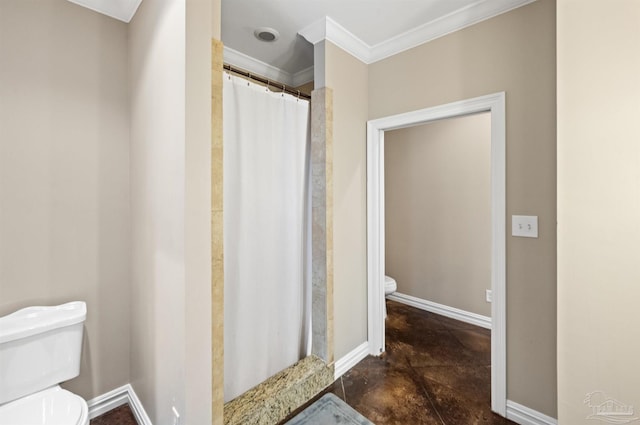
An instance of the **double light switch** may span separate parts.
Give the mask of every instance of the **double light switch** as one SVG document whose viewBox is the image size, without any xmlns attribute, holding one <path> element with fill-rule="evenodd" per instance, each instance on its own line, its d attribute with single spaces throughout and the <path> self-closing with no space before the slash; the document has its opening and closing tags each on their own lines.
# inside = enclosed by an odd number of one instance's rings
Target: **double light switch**
<svg viewBox="0 0 640 425">
<path fill-rule="evenodd" d="M 521 237 L 538 238 L 538 216 L 532 216 L 512 215 L 512 236 Z"/>
</svg>

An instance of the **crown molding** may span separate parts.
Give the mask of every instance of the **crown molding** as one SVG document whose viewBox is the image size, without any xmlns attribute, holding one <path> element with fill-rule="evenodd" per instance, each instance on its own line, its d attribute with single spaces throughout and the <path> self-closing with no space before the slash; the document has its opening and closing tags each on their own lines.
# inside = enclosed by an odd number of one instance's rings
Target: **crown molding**
<svg viewBox="0 0 640 425">
<path fill-rule="evenodd" d="M 371 47 L 346 29 L 331 18 L 327 16 L 311 24 L 297 33 L 314 45 L 322 41 L 327 40 L 338 46 L 360 60 L 365 63 L 371 63 L 370 57 L 371 55 Z"/>
<path fill-rule="evenodd" d="M 326 39 L 366 64 L 370 64 L 402 52 L 438 38 L 536 1 L 537 0 L 479 0 L 471 5 L 434 20 L 373 46 L 367 44 L 329 17 L 325 17 L 309 25 L 297 33 L 314 45 Z M 230 64 L 269 79 L 295 87 L 300 86 L 314 80 L 314 71 L 313 66 L 293 74 L 225 46 L 224 51 L 224 61 Z"/>
<path fill-rule="evenodd" d="M 442 17 L 424 24 L 373 46 L 368 45 L 329 17 L 318 20 L 301 30 L 299 34 L 314 45 L 324 40 L 330 41 L 353 56 L 367 64 L 373 63 L 438 38 L 536 1 L 537 0 L 480 0 L 472 4 Z"/>
<path fill-rule="evenodd" d="M 533 2 L 537 0 L 481 0 L 466 7 L 412 29 L 395 37 L 370 47 L 370 64 L 410 49 L 454 32 L 497 16 Z"/>
<path fill-rule="evenodd" d="M 310 24 L 298 32 L 298 34 L 305 38 L 309 42 L 314 45 L 326 39 L 327 30 L 326 32 L 327 25 L 326 21 L 329 17 L 324 17 Z"/>
<path fill-rule="evenodd" d="M 237 51 L 227 46 L 224 46 L 223 56 L 224 62 L 234 66 L 271 80 L 294 87 L 297 87 L 314 80 L 314 71 L 313 66 L 297 72 L 293 74 Z"/>
<path fill-rule="evenodd" d="M 308 83 L 314 80 L 314 66 L 312 66 L 297 72 L 293 74 L 292 78 L 292 82 L 290 85 L 294 87 L 298 87 Z"/>
<path fill-rule="evenodd" d="M 224 46 L 223 56 L 224 62 L 237 67 L 251 72 L 271 80 L 290 85 L 292 78 L 291 74 L 276 67 L 249 56 L 226 46 Z"/>
</svg>

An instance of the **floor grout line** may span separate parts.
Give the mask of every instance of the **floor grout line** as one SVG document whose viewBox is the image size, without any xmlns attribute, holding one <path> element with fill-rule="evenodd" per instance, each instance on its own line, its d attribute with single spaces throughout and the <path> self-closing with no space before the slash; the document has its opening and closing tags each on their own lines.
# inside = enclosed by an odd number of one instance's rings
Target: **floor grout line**
<svg viewBox="0 0 640 425">
<path fill-rule="evenodd" d="M 439 419 L 442 425 L 446 425 L 437 407 L 431 397 L 424 384 L 424 380 L 419 378 L 418 383 L 421 390 L 426 397 Z M 405 356 L 405 359 L 409 367 L 412 372 L 412 376 L 418 376 L 417 372 L 410 362 L 409 358 Z"/>
</svg>

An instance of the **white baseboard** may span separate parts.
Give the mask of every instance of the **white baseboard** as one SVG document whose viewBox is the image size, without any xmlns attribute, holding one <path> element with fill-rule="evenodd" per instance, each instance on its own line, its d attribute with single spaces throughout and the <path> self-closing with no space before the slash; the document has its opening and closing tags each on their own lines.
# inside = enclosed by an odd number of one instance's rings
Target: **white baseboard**
<svg viewBox="0 0 640 425">
<path fill-rule="evenodd" d="M 92 419 L 129 402 L 128 391 L 125 385 L 91 399 L 87 403 L 89 410 L 89 418 Z"/>
<path fill-rule="evenodd" d="M 337 379 L 345 373 L 363 359 L 369 354 L 369 346 L 368 342 L 364 342 L 357 347 L 335 362 L 334 369 L 334 379 Z"/>
<path fill-rule="evenodd" d="M 507 412 L 507 419 L 515 422 L 521 425 L 557 425 L 557 419 L 556 419 L 507 399 L 506 406 Z"/>
<path fill-rule="evenodd" d="M 143 407 L 134 390 L 130 383 L 120 387 L 87 401 L 89 412 L 89 418 L 92 419 L 120 406 L 128 403 L 139 425 L 152 425 L 152 423 Z"/>
<path fill-rule="evenodd" d="M 89 409 L 89 418 L 93 419 L 115 408 L 128 403 L 139 425 L 153 425 L 142 405 L 135 392 L 130 384 L 127 384 L 92 399 L 87 402 Z M 557 425 L 557 420 L 513 401 L 507 399 L 507 418 L 521 425 Z M 335 362 L 335 379 L 337 379 L 367 356 L 369 352 L 368 342 L 364 342 L 346 355 Z"/>
<path fill-rule="evenodd" d="M 447 306 L 408 295 L 396 292 L 387 296 L 388 299 L 402 303 L 423 310 L 444 316 L 467 323 L 488 329 L 491 329 L 491 317 L 489 317 Z"/>
</svg>

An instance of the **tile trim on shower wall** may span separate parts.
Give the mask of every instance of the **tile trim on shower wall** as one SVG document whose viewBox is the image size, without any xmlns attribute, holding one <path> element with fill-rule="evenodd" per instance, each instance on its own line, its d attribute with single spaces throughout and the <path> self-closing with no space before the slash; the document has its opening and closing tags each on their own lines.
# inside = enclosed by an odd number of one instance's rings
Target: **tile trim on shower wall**
<svg viewBox="0 0 640 425">
<path fill-rule="evenodd" d="M 328 364 L 332 364 L 334 360 L 333 331 L 333 92 L 328 86 L 312 91 L 311 110 L 311 169 L 312 217 L 312 353 L 322 359 Z"/>
<path fill-rule="evenodd" d="M 224 271 L 223 242 L 223 144 L 222 121 L 223 45 L 221 41 L 212 39 L 212 77 L 212 103 L 211 168 L 211 216 L 212 224 L 211 228 L 212 260 L 212 298 L 211 302 L 212 318 L 212 345 L 211 349 L 212 357 L 212 425 L 223 425 L 224 397 L 223 393 L 224 365 L 223 361 L 224 349 Z"/>
</svg>

